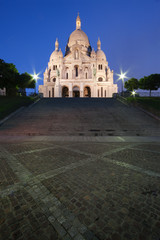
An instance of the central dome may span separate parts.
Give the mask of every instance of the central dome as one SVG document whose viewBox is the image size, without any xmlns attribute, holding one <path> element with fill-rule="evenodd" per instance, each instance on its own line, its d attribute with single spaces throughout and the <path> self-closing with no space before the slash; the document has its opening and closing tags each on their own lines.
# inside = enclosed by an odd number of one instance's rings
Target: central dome
<svg viewBox="0 0 160 240">
<path fill-rule="evenodd" d="M 76 30 L 72 32 L 69 38 L 68 43 L 68 47 L 70 47 L 77 43 L 84 46 L 88 48 L 90 45 L 89 40 L 86 34 L 80 29 L 76 29 Z"/>
<path fill-rule="evenodd" d="M 79 44 L 77 45 L 82 46 L 82 50 L 80 50 L 84 52 L 83 53 L 89 56 L 91 52 L 91 48 L 88 37 L 87 36 L 81 29 L 81 21 L 79 15 L 79 13 L 76 20 L 76 30 L 72 32 L 68 40 L 68 42 L 66 46 L 65 55 L 66 56 L 73 50 L 72 48 L 75 44 Z"/>
</svg>

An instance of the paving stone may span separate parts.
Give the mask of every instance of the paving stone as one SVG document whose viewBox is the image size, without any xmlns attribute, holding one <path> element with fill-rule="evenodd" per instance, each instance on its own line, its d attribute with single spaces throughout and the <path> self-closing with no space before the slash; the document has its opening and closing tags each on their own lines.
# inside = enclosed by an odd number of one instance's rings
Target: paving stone
<svg viewBox="0 0 160 240">
<path fill-rule="evenodd" d="M 90 231 L 86 231 L 83 235 L 86 240 L 92 240 L 94 238 L 94 234 Z"/>
<path fill-rule="evenodd" d="M 53 213 L 54 217 L 57 218 L 61 215 L 61 210 L 60 209 L 56 209 Z"/>
<path fill-rule="evenodd" d="M 79 234 L 75 236 L 74 239 L 75 240 L 86 240 L 82 237 L 83 236 Z"/>
<path fill-rule="evenodd" d="M 71 228 L 72 224 L 73 223 L 67 220 L 64 222 L 63 221 L 63 225 L 66 230 L 69 230 L 67 229 Z"/>
<path fill-rule="evenodd" d="M 71 240 L 72 239 L 69 235 L 68 233 L 67 235 L 65 235 L 63 239 L 66 240 Z"/>
<path fill-rule="evenodd" d="M 53 225 L 54 227 L 60 236 L 63 237 L 66 233 L 65 229 L 62 227 L 63 226 L 59 224 L 57 220 L 53 223 Z"/>
<path fill-rule="evenodd" d="M 75 237 L 78 233 L 77 228 L 76 229 L 73 225 L 68 231 L 71 236 L 71 237 Z"/>
<path fill-rule="evenodd" d="M 87 231 L 87 227 L 85 227 L 85 226 L 81 224 L 78 228 L 78 231 L 82 234 L 83 234 Z"/>
<path fill-rule="evenodd" d="M 48 219 L 51 223 L 54 223 L 55 222 L 55 218 L 53 216 L 49 216 Z"/>
<path fill-rule="evenodd" d="M 66 218 L 62 215 L 60 215 L 57 219 L 60 224 L 63 224 L 66 220 Z"/>
</svg>

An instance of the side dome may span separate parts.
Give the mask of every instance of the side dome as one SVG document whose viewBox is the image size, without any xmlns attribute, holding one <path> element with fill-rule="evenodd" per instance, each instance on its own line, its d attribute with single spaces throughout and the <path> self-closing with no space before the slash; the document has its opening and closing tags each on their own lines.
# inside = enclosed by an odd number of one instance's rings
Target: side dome
<svg viewBox="0 0 160 240">
<path fill-rule="evenodd" d="M 101 50 L 101 42 L 99 38 L 98 37 L 97 48 L 96 54 L 97 56 L 97 60 L 105 60 L 106 62 L 106 57 L 105 53 Z"/>
<path fill-rule="evenodd" d="M 50 61 L 57 59 L 59 57 L 59 53 L 56 49 L 55 51 L 53 51 L 50 57 Z"/>
<path fill-rule="evenodd" d="M 76 30 L 72 32 L 69 38 L 68 43 L 68 47 L 70 47 L 77 43 L 80 45 L 82 45 L 88 48 L 90 45 L 89 40 L 86 34 L 80 29 L 76 29 Z"/>
<path fill-rule="evenodd" d="M 106 56 L 104 52 L 100 49 L 96 51 L 97 59 L 98 60 L 105 60 L 106 62 Z"/>
<path fill-rule="evenodd" d="M 58 59 L 63 57 L 63 52 L 62 54 L 61 48 L 59 51 L 59 46 L 58 39 L 56 39 L 55 45 L 55 49 L 52 53 L 50 57 L 50 61 L 57 60 L 58 60 Z"/>
</svg>

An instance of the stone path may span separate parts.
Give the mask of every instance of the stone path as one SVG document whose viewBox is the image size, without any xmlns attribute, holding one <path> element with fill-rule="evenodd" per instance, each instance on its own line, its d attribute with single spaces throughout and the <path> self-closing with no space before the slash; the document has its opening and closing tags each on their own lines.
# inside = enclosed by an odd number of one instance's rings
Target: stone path
<svg viewBox="0 0 160 240">
<path fill-rule="evenodd" d="M 49 239 L 100 240 L 160 240 L 160 137 L 155 132 L 158 122 L 135 109 L 130 109 L 126 106 L 114 100 L 95 102 L 91 105 L 91 110 L 87 105 L 83 107 L 89 111 L 86 115 L 86 124 L 83 129 L 83 135 L 79 136 L 78 128 L 80 115 L 84 117 L 84 113 L 77 110 L 72 119 L 73 126 L 69 125 L 70 135 L 64 136 L 65 127 L 63 114 L 69 109 L 77 109 L 78 100 L 74 103 L 66 103 L 62 101 L 61 111 L 59 101 L 50 103 L 50 108 L 47 99 L 29 109 L 28 108 L 0 127 L 0 240 L 13 239 L 20 240 L 25 239 L 30 240 Z M 98 132 L 104 136 L 95 136 L 96 131 L 91 133 L 86 129 L 103 127 L 108 129 L 111 119 L 104 121 L 108 111 L 112 112 L 112 118 L 114 130 L 114 136 L 107 135 L 104 131 Z M 118 120 L 122 109 L 126 113 L 125 117 L 130 113 L 127 121 Z M 131 136 L 132 123 L 131 112 L 137 119 Z M 52 118 L 47 117 L 55 113 L 57 117 L 56 128 L 52 122 Z M 138 131 L 143 120 L 146 129 L 143 134 Z M 128 131 L 123 131 L 123 135 L 118 135 L 123 122 Z M 51 137 L 48 130 L 52 126 L 55 130 L 55 134 L 51 130 Z M 60 128 L 64 124 L 62 131 L 57 131 L 58 123 Z M 52 112 L 51 107 L 57 109 L 57 113 Z M 116 121 L 113 117 L 117 108 Z M 28 135 L 36 132 L 36 137 Z M 31 120 L 31 129 L 29 123 L 29 115 Z M 97 115 L 97 119 L 90 121 Z M 42 125 L 38 133 L 38 126 Z M 45 114 L 40 111 L 44 110 Z"/>
</svg>

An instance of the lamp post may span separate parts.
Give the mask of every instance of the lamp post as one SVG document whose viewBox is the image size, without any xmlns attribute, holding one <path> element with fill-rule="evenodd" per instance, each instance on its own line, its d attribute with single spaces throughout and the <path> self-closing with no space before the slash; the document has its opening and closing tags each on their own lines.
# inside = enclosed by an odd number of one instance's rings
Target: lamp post
<svg viewBox="0 0 160 240">
<path fill-rule="evenodd" d="M 126 78 L 127 80 L 128 77 L 126 75 L 127 72 L 123 73 L 122 70 L 120 74 L 116 74 L 120 77 L 119 78 L 118 80 L 122 80 L 122 96 L 124 96 L 124 79 Z"/>
<path fill-rule="evenodd" d="M 36 85 L 37 81 L 39 78 L 38 74 L 34 73 L 32 76 L 35 81 L 35 96 L 36 94 Z"/>
</svg>

